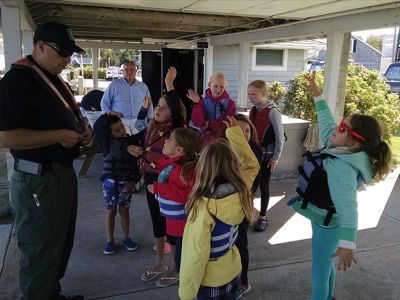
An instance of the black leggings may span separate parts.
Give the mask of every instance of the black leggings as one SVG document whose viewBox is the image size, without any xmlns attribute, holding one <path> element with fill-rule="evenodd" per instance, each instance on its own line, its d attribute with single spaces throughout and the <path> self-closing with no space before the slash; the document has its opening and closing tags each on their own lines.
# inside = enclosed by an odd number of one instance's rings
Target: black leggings
<svg viewBox="0 0 400 300">
<path fill-rule="evenodd" d="M 155 198 L 154 194 L 151 193 L 146 190 L 146 194 L 148 206 L 150 214 L 152 220 L 153 230 L 153 234 L 155 238 L 160 238 L 165 237 L 166 233 L 166 227 L 165 218 L 161 215 L 159 207 L 159 203 Z M 145 174 L 145 180 L 147 184 L 151 184 L 155 181 L 157 181 L 157 175 L 149 174 Z"/>
<path fill-rule="evenodd" d="M 271 169 L 269 166 L 267 169 L 267 165 L 268 161 L 263 160 L 261 164 L 261 178 L 260 183 L 261 199 L 261 203 L 260 216 L 265 216 L 268 207 L 270 196 L 270 187 Z"/>
<path fill-rule="evenodd" d="M 249 259 L 248 242 L 247 233 L 249 224 L 246 218 L 244 218 L 242 222 L 238 227 L 238 237 L 236 241 L 236 245 L 239 251 L 241 259 L 242 267 L 242 269 L 240 277 L 240 283 L 246 285 L 248 284 L 248 271 Z"/>
</svg>

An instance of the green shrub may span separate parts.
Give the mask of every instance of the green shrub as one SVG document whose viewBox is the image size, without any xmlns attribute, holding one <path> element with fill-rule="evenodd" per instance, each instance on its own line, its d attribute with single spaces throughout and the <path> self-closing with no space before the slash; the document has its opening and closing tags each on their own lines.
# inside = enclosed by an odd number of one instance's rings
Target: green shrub
<svg viewBox="0 0 400 300">
<path fill-rule="evenodd" d="M 381 124 L 383 131 L 383 138 L 387 141 L 400 130 L 400 114 L 399 95 L 388 93 L 388 86 L 383 79 L 381 79 L 376 71 L 371 71 L 360 65 L 351 64 L 348 68 L 348 74 L 346 88 L 344 114 L 346 116 L 356 113 L 366 114 L 374 116 Z M 304 88 L 306 72 L 302 72 L 289 81 L 288 91 L 285 95 L 285 113 L 290 116 L 311 121 L 312 123 L 316 123 L 316 117 L 313 98 Z M 317 84 L 322 87 L 323 85 L 323 71 L 317 71 Z"/>
<path fill-rule="evenodd" d="M 266 84 L 268 85 L 268 99 L 272 100 L 277 104 L 280 102 L 283 97 L 285 93 L 285 89 L 281 83 L 275 81 L 270 84 Z"/>
<path fill-rule="evenodd" d="M 83 73 L 84 73 L 83 75 L 85 79 L 92 79 L 93 77 L 93 67 L 91 66 L 85 66 L 83 69 Z"/>
<path fill-rule="evenodd" d="M 84 69 L 84 78 L 87 79 L 92 79 L 93 77 L 93 67 L 91 66 L 85 66 Z M 98 68 L 98 79 L 106 79 L 106 69 L 105 67 L 102 67 Z"/>
<path fill-rule="evenodd" d="M 106 69 L 108 69 L 104 67 L 100 67 L 98 70 L 98 79 L 106 79 Z"/>
</svg>

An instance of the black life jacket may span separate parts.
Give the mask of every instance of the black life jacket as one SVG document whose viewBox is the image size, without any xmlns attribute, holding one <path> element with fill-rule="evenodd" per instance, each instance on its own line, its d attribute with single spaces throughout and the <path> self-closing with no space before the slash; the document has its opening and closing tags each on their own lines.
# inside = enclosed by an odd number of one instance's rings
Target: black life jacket
<svg viewBox="0 0 400 300">
<path fill-rule="evenodd" d="M 130 144 L 128 138 L 112 138 L 110 142 L 110 147 L 109 152 L 104 158 L 104 168 L 102 178 L 102 180 L 106 178 L 113 179 L 119 181 L 132 181 L 130 180 L 138 181 L 140 178 L 139 166 L 137 158 L 129 154 L 126 149 Z"/>
<path fill-rule="evenodd" d="M 320 150 L 313 152 L 307 151 L 304 155 L 306 158 L 302 166 L 299 166 L 299 185 L 296 190 L 302 201 L 301 209 L 306 209 L 309 202 L 319 208 L 327 210 L 327 213 L 323 225 L 327 227 L 336 210 L 333 203 L 328 185 L 327 174 L 323 167 L 323 162 L 325 158 L 330 157 L 334 158 L 336 156 L 326 153 L 322 153 Z"/>
</svg>

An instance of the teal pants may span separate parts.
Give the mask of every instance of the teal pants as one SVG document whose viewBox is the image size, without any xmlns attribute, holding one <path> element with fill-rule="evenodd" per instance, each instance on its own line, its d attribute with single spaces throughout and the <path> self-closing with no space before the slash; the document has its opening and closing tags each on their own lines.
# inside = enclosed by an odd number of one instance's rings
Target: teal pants
<svg viewBox="0 0 400 300">
<path fill-rule="evenodd" d="M 336 274 L 335 267 L 332 256 L 335 252 L 338 246 L 339 238 L 339 231 L 338 227 L 330 228 L 323 227 L 312 222 L 312 289 L 311 300 L 332 300 L 333 298 L 335 279 Z"/>
<path fill-rule="evenodd" d="M 73 245 L 77 207 L 77 179 L 73 168 L 51 171 L 41 175 L 34 175 L 18 171 L 14 171 L 11 178 L 11 198 L 13 209 L 16 215 L 16 222 L 18 246 L 22 254 L 20 265 L 20 284 L 21 294 L 20 299 L 29 300 L 51 300 L 60 298 L 59 293 L 60 288 L 59 281 L 64 275 Z"/>
</svg>

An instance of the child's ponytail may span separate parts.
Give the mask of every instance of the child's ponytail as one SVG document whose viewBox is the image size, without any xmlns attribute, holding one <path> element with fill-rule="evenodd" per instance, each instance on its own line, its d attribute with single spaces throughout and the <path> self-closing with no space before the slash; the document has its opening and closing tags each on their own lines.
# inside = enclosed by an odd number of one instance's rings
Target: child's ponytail
<svg viewBox="0 0 400 300">
<path fill-rule="evenodd" d="M 191 184 L 192 179 L 193 181 L 194 172 L 201 149 L 201 140 L 198 134 L 191 129 L 187 128 L 178 128 L 174 130 L 175 139 L 178 146 L 182 147 L 185 153 L 182 159 L 181 164 L 181 171 L 180 175 L 183 182 L 187 184 Z"/>
<path fill-rule="evenodd" d="M 390 171 L 391 165 L 392 154 L 389 145 L 384 141 L 379 141 L 374 149 L 372 149 L 371 154 L 367 152 L 372 159 L 372 161 L 374 168 L 375 173 L 374 178 L 378 181 L 379 181 L 385 178 Z"/>
<path fill-rule="evenodd" d="M 372 116 L 357 114 L 351 116 L 350 122 L 353 130 L 358 133 L 365 138 L 365 141 L 360 141 L 360 151 L 365 151 L 371 159 L 373 165 L 374 171 L 374 179 L 379 181 L 385 178 L 390 171 L 391 165 L 392 154 L 389 146 L 386 142 L 381 140 L 381 129 L 380 125 L 376 119 Z"/>
</svg>

